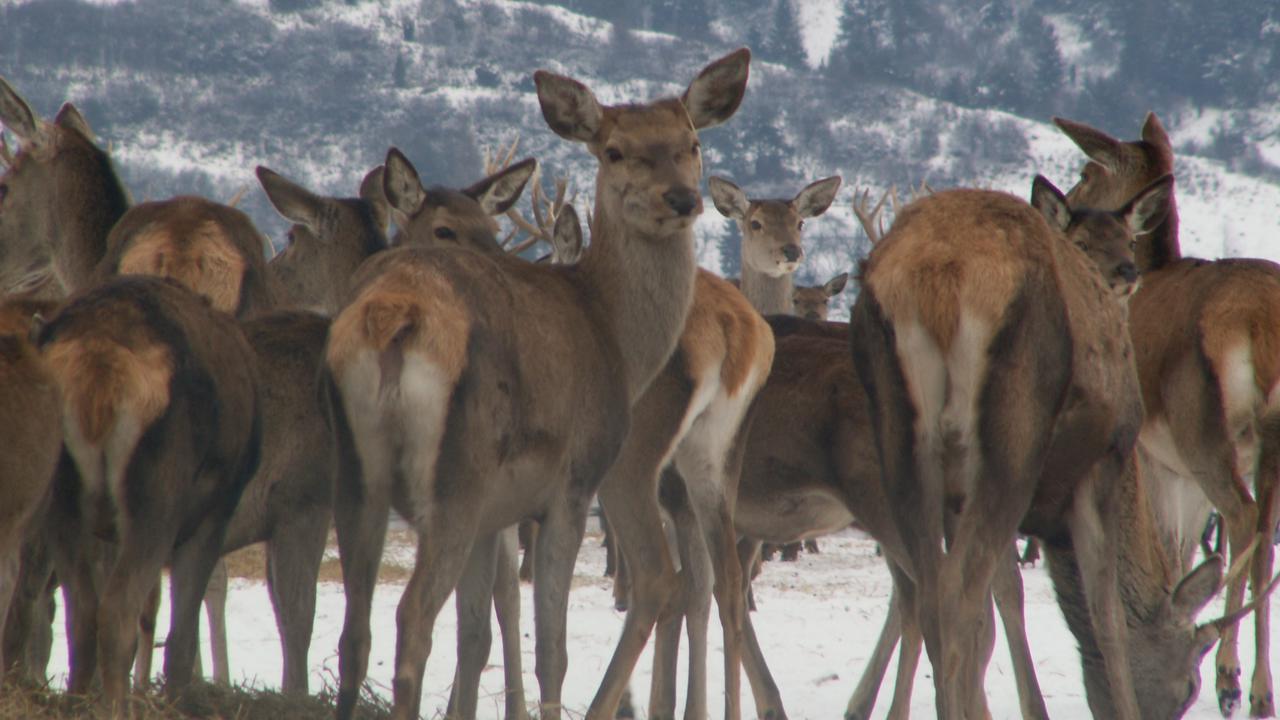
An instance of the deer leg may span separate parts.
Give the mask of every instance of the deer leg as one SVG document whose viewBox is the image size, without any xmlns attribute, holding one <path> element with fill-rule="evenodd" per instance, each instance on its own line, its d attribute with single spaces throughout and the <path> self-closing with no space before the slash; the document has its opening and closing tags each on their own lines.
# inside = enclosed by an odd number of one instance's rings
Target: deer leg
<svg viewBox="0 0 1280 720">
<path fill-rule="evenodd" d="M 54 591 L 58 585 L 53 575 L 52 558 L 48 544 L 42 532 L 38 531 L 24 542 L 21 552 L 20 568 L 14 597 L 5 620 L 3 636 L 4 654 L 9 669 L 23 682 L 42 686 L 46 681 L 48 658 L 52 643 L 51 625 L 55 611 Z"/>
<path fill-rule="evenodd" d="M 1234 491 L 1210 489 L 1208 481 L 1201 480 L 1206 493 L 1222 515 L 1224 530 L 1227 534 L 1232 561 L 1240 556 L 1253 541 L 1259 522 L 1258 506 L 1249 496 L 1240 479 L 1233 478 Z M 1239 623 L 1234 623 L 1222 630 L 1216 657 L 1217 679 L 1216 684 L 1220 710 L 1225 717 L 1231 715 L 1240 705 L 1242 693 L 1240 680 L 1241 670 L 1238 651 Z M 1225 613 L 1231 613 L 1242 607 L 1249 577 L 1247 573 L 1239 573 L 1225 589 Z M 1270 545 L 1264 537 L 1262 544 Z"/>
<path fill-rule="evenodd" d="M 139 617 L 138 649 L 135 657 L 133 675 L 133 685 L 135 690 L 142 691 L 149 689 L 151 685 L 153 660 L 156 646 L 156 623 L 161 601 L 161 578 L 157 577 L 155 584 L 148 593 Z"/>
<path fill-rule="evenodd" d="M 475 718 L 480 677 L 489 656 L 492 642 L 490 620 L 498 556 L 499 535 L 489 535 L 476 539 L 457 587 L 455 598 L 458 618 L 456 671 L 446 713 L 446 717 Z"/>
<path fill-rule="evenodd" d="M 503 648 L 505 691 L 505 720 L 528 720 L 523 682 L 520 625 L 520 580 L 517 568 L 518 545 L 514 529 L 508 528 L 499 535 L 497 564 L 493 590 L 493 602 L 499 626 Z"/>
<path fill-rule="evenodd" d="M 756 717 L 768 720 L 783 720 L 787 717 L 777 685 L 770 671 L 754 630 L 750 612 L 743 614 L 743 666 L 751 688 L 756 706 Z M 756 563 L 762 542 L 743 537 L 738 544 L 738 555 L 741 568 L 750 568 Z M 750 590 L 752 577 L 744 573 L 744 593 Z"/>
<path fill-rule="evenodd" d="M 536 572 L 534 582 L 536 673 L 541 690 L 540 717 L 549 720 L 559 719 L 561 712 L 561 695 L 564 676 L 567 669 L 566 634 L 568 599 L 575 561 L 585 533 L 585 526 L 591 498 L 589 494 L 584 497 L 573 496 L 551 505 L 543 520 L 536 549 Z M 574 481 L 573 485 L 587 485 Z"/>
<path fill-rule="evenodd" d="M 676 536 L 675 545 L 678 549 L 684 581 L 680 595 L 682 616 L 689 643 L 686 691 L 684 716 L 686 720 L 702 720 L 707 717 L 707 641 L 714 572 L 698 517 L 688 501 L 687 496 L 676 502 L 667 502 L 666 498 L 680 494 L 684 484 L 677 472 L 670 467 L 663 472 L 662 487 L 663 504 L 671 514 Z M 658 678 L 663 678 L 662 706 L 650 708 L 650 717 L 673 717 L 679 638 L 679 625 L 677 621 L 673 632 L 665 631 L 658 634 L 655 645 L 654 688 L 659 687 Z M 665 705 L 668 698 L 672 705 Z"/>
<path fill-rule="evenodd" d="M 1048 715 L 1035 671 L 1027 637 L 1024 614 L 1024 591 L 1019 566 L 1021 561 L 1015 547 L 1009 560 L 998 564 L 992 586 L 992 593 L 1003 624 L 1014 670 L 1023 719 L 1047 719 Z M 1028 538 L 1028 548 L 1035 539 Z"/>
<path fill-rule="evenodd" d="M 893 694 L 887 717 L 891 720 L 905 720 L 909 717 L 912 692 L 923 644 L 923 637 L 920 629 L 918 604 L 915 586 L 897 565 L 890 564 L 890 570 L 894 577 L 894 591 L 899 599 L 899 610 L 901 634 L 899 645 L 899 657 Z"/>
<path fill-rule="evenodd" d="M 1260 425 L 1261 443 L 1255 475 L 1255 495 L 1259 512 L 1257 528 L 1257 549 L 1251 565 L 1251 587 L 1254 595 L 1263 592 L 1270 580 L 1274 559 L 1274 540 L 1278 516 L 1277 506 L 1278 494 L 1277 480 L 1280 475 L 1280 417 L 1271 416 L 1264 419 Z M 1250 695 L 1250 717 L 1273 717 L 1275 711 L 1269 649 L 1270 631 L 1270 600 L 1258 604 L 1255 613 L 1255 662 Z"/>
<path fill-rule="evenodd" d="M 100 579 L 96 578 L 91 559 L 82 552 L 56 553 L 56 570 L 62 586 L 63 602 L 67 615 L 67 630 L 69 637 L 69 675 L 67 689 L 70 694 L 83 695 L 89 691 L 98 667 L 99 607 Z M 64 556 L 71 562 L 63 562 Z"/>
<path fill-rule="evenodd" d="M 867 720 L 873 711 L 881 684 L 889 662 L 902 634 L 903 598 L 896 574 L 885 622 L 866 668 L 846 707 L 845 716 L 846 720 Z M 900 658 L 900 667 L 905 659 Z M 890 563 L 891 571 L 894 566 Z"/>
<path fill-rule="evenodd" d="M 199 616 L 201 605 L 208 591 L 214 571 L 221 558 L 227 518 L 216 515 L 204 518 L 191 537 L 174 549 L 171 567 L 170 587 L 171 603 L 170 629 L 166 640 L 164 662 L 167 696 L 174 698 L 190 685 L 199 649 Z"/>
<path fill-rule="evenodd" d="M 281 640 L 283 662 L 282 693 L 305 695 L 308 691 L 308 655 L 314 623 L 317 580 L 330 524 L 330 515 L 326 512 L 302 518 L 277 528 L 266 544 L 266 582 Z"/>
<path fill-rule="evenodd" d="M 228 588 L 228 576 L 225 562 L 220 556 L 214 565 L 203 600 L 209 627 L 209 641 L 212 666 L 212 678 L 215 683 L 225 686 L 230 685 L 230 680 L 226 618 L 226 600 Z M 200 655 L 197 643 L 196 662 L 196 675 L 202 674 L 199 669 Z"/>
<path fill-rule="evenodd" d="M 533 550 L 536 544 L 538 525 L 536 520 L 526 519 L 518 523 L 518 530 L 520 546 L 525 550 L 519 568 L 519 580 L 526 582 L 531 582 L 534 575 L 534 554 Z M 608 574 L 608 568 L 605 573 Z"/>
<path fill-rule="evenodd" d="M 129 671 L 136 654 L 138 634 L 137 623 L 142 607 L 161 572 L 172 543 L 172 537 L 153 537 L 143 538 L 127 533 L 122 539 L 114 562 L 103 586 L 97 610 L 98 620 L 98 656 L 102 679 L 104 707 L 113 715 L 123 712 L 129 686 Z M 138 527 L 163 526 L 163 523 L 150 523 L 144 518 L 135 518 Z M 166 645 L 166 658 L 174 650 L 172 631 Z M 181 684 L 182 680 L 169 677 L 166 682 Z"/>
</svg>

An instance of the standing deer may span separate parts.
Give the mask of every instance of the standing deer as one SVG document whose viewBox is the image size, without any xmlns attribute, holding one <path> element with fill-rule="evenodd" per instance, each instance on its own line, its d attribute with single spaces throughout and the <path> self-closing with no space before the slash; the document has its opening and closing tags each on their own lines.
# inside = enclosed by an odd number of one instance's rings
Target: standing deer
<svg viewBox="0 0 1280 720">
<path fill-rule="evenodd" d="M 939 715 L 954 718 L 986 712 L 980 681 L 984 640 L 981 631 L 987 593 L 1001 553 L 1007 553 L 1018 527 L 1057 544 L 1077 566 L 1097 651 L 1105 671 L 1102 691 L 1090 684 L 1090 703 L 1096 715 L 1139 718 L 1138 696 L 1151 717 L 1166 717 L 1186 706 L 1143 684 L 1148 676 L 1130 668 L 1119 577 L 1126 480 L 1142 411 L 1123 308 L 1112 299 L 1101 276 L 1070 237 L 1095 231 L 1093 222 L 1063 225 L 1044 219 L 1070 217 L 1066 212 L 1042 212 L 1004 193 L 960 190 L 936 194 L 907 206 L 865 263 L 863 287 L 851 321 L 854 364 L 870 399 L 888 504 L 917 587 L 916 612 L 935 674 Z M 1130 233 L 1142 232 L 1161 220 L 1168 183 L 1140 195 L 1122 214 Z M 1062 205 L 1038 183 L 1037 206 Z M 1203 573 L 1221 572 L 1215 560 Z"/>
<path fill-rule="evenodd" d="M 583 84 L 542 71 L 534 73 L 544 116 L 558 135 L 585 143 L 599 162 L 593 241 L 576 267 L 547 266 L 466 250 L 401 247 L 371 258 L 358 273 L 351 302 L 333 322 L 326 360 L 342 458 L 336 517 L 348 602 L 340 649 L 339 717 L 349 718 L 368 667 L 370 602 L 390 505 L 409 521 L 420 536 L 416 567 L 400 602 L 392 716 L 416 717 L 435 616 L 469 563 L 491 565 L 498 531 L 530 515 L 542 522 L 535 555 L 536 656 L 543 717 L 560 717 L 560 691 L 568 661 L 564 652 L 567 593 L 591 498 L 626 436 L 631 409 L 674 350 L 693 296 L 695 272 L 692 225 L 702 206 L 696 187 L 702 166 L 697 131 L 729 119 L 745 91 L 749 54 L 743 49 L 705 68 L 682 96 L 641 105 L 601 106 Z"/>
<path fill-rule="evenodd" d="M 1261 259 L 1227 259 L 1211 261 L 1181 256 L 1176 208 L 1160 224 L 1138 239 L 1136 252 L 1143 283 L 1129 303 L 1129 321 L 1146 415 L 1138 440 L 1147 466 L 1158 476 L 1160 523 L 1180 552 L 1183 565 L 1189 562 L 1212 504 L 1223 517 L 1232 558 L 1240 558 L 1251 544 L 1257 544 L 1248 579 L 1256 601 L 1265 586 L 1273 563 L 1272 537 L 1276 526 L 1276 482 L 1280 427 L 1280 265 Z M 1124 142 L 1083 124 L 1055 117 L 1055 123 L 1091 158 L 1067 198 L 1072 205 L 1117 208 L 1126 194 L 1173 170 L 1174 158 L 1169 139 L 1157 116 L 1148 113 L 1138 141 Z M 1275 713 L 1269 657 L 1269 602 L 1256 603 L 1255 662 L 1249 698 L 1251 717 L 1269 717 Z M 1236 628 L 1225 630 L 1216 658 L 1218 702 L 1223 715 L 1231 715 L 1242 701 Z M 1228 588 L 1227 607 L 1230 612 L 1242 606 L 1246 580 L 1242 574 Z M 1253 476 L 1252 497 L 1245 481 Z"/>
<path fill-rule="evenodd" d="M 164 279 L 122 278 L 74 297 L 39 333 L 37 345 L 62 390 L 65 449 L 56 475 L 49 519 L 55 565 L 66 592 L 71 650 L 70 692 L 87 692 L 97 665 L 101 665 L 104 705 L 111 715 L 125 714 L 129 667 L 135 655 L 138 618 L 147 594 L 165 564 L 172 568 L 174 595 L 173 622 L 164 658 L 168 695 L 178 696 L 192 677 L 200 602 L 240 495 L 258 465 L 260 436 L 257 385 L 251 351 L 234 321 L 188 290 Z"/>
<path fill-rule="evenodd" d="M 62 446 L 61 398 L 55 379 L 29 339 L 34 315 L 52 310 L 53 302 L 10 299 L 0 304 L 0 436 L 5 444 L 0 454 L 0 492 L 5 499 L 0 509 L 0 619 L 6 618 L 19 578 L 19 564 L 22 547 L 51 484 Z M 0 645 L 0 678 L 4 677 L 17 658 L 6 656 L 4 647 Z"/>
</svg>

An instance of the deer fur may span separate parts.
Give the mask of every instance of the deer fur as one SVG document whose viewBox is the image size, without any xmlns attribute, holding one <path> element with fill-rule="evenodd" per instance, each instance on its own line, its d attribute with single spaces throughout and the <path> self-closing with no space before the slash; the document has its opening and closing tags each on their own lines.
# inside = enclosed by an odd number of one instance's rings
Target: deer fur
<svg viewBox="0 0 1280 720">
<path fill-rule="evenodd" d="M 1043 538 L 1071 538 L 1111 694 L 1106 700 L 1090 697 L 1095 712 L 1117 717 L 1140 717 L 1133 675 L 1126 652 L 1123 609 L 1117 577 L 1121 554 L 1117 536 L 1125 507 L 1112 499 L 1122 482 L 1143 413 L 1122 310 L 1085 254 L 1035 209 L 1008 195 L 983 191 L 951 191 L 924 198 L 906 207 L 868 259 L 852 322 L 854 363 L 870 398 L 889 506 L 918 585 L 917 611 L 927 650 L 934 665 L 939 714 L 947 718 L 982 713 L 980 618 L 1000 554 L 1006 552 L 1019 528 Z M 1124 221 L 1132 233 L 1164 218 L 1156 202 L 1138 206 Z M 1143 686 L 1143 709 L 1159 706 Z"/>
<path fill-rule="evenodd" d="M 71 646 L 70 692 L 85 693 L 100 663 L 105 711 L 114 715 L 127 712 L 124 704 L 137 636 L 136 625 L 145 597 L 165 564 L 173 573 L 173 620 L 164 660 L 168 695 L 177 697 L 190 681 L 196 646 L 196 616 L 208 577 L 219 556 L 227 524 L 259 460 L 260 432 L 256 376 L 249 348 L 236 323 L 187 290 L 163 279 L 122 278 L 74 297 L 38 334 L 39 351 L 62 389 L 65 451 L 60 460 L 49 517 L 56 570 L 65 589 Z"/>
<path fill-rule="evenodd" d="M 815 286 L 796 286 L 792 292 L 794 315 L 810 320 L 821 321 L 827 321 L 829 313 L 829 303 L 831 299 L 843 292 L 848 279 L 848 272 L 842 272 L 821 285 Z"/>
<path fill-rule="evenodd" d="M 801 234 L 805 219 L 820 216 L 830 207 L 841 184 L 840 176 L 828 177 L 809 184 L 790 200 L 770 199 L 749 199 L 743 190 L 729 180 L 713 175 L 708 181 L 709 191 L 716 207 L 723 215 L 737 222 L 741 237 L 741 290 L 755 308 L 763 314 L 793 314 L 793 276 L 804 256 Z"/>
<path fill-rule="evenodd" d="M 1143 284 L 1130 301 L 1130 323 L 1146 415 L 1139 438 L 1147 467 L 1161 478 L 1157 491 L 1160 524 L 1182 556 L 1183 567 L 1190 559 L 1212 503 L 1223 517 L 1233 560 L 1258 539 L 1248 578 L 1256 598 L 1270 575 L 1273 562 L 1272 536 L 1277 522 L 1275 495 L 1280 447 L 1280 265 L 1262 259 L 1227 259 L 1211 261 L 1181 256 L 1176 206 L 1160 225 L 1137 241 L 1137 262 Z M 1149 113 L 1137 141 L 1123 142 L 1089 126 L 1058 118 L 1054 121 L 1090 157 L 1076 186 L 1067 194 L 1070 203 L 1117 209 L 1126 193 L 1174 170 L 1174 158 L 1169 138 L 1158 118 Z M 1251 717 L 1268 717 L 1275 713 L 1269 654 L 1269 603 L 1257 604 L 1255 661 L 1249 696 Z M 1218 702 L 1225 716 L 1241 704 L 1240 666 L 1235 627 L 1225 629 L 1216 657 Z M 1246 580 L 1243 574 L 1227 589 L 1228 612 L 1242 606 Z M 1253 475 L 1252 494 L 1245 479 Z"/>
<path fill-rule="evenodd" d="M 94 144 L 91 130 L 75 106 L 65 104 L 52 122 L 41 119 L 4 79 L 0 77 L 0 122 L 18 137 L 19 145 L 11 166 L 0 177 L 0 275 L 0 291 L 9 294 L 43 287 L 40 298 L 60 298 L 75 290 L 86 287 L 104 251 L 107 233 L 129 206 L 129 199 L 107 154 Z"/>
<path fill-rule="evenodd" d="M 474 554 L 502 529 L 529 515 L 540 518 L 535 585 L 537 669 L 543 717 L 560 717 L 567 592 L 591 497 L 626 436 L 629 411 L 675 348 L 694 290 L 692 223 L 702 206 L 695 187 L 702 168 L 696 130 L 723 122 L 736 110 L 745 88 L 748 54 L 741 50 L 706 68 L 681 98 L 627 106 L 601 106 L 581 83 L 540 71 L 534 75 L 546 120 L 563 137 L 585 143 L 601 163 L 596 192 L 595 236 L 579 265 L 569 268 L 539 265 L 466 250 L 401 247 L 370 258 L 356 278 L 352 301 L 333 323 L 326 359 L 331 394 L 340 412 L 337 435 L 344 456 L 336 518 L 349 606 L 340 647 L 339 717 L 349 717 L 367 668 L 371 592 L 390 505 L 411 522 L 420 536 L 418 562 L 400 603 L 393 718 L 416 716 L 434 618 Z"/>
</svg>

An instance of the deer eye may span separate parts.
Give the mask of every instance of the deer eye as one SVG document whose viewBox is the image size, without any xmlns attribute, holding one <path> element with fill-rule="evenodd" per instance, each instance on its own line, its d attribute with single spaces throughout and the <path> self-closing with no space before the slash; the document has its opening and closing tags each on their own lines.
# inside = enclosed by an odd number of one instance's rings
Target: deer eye
<svg viewBox="0 0 1280 720">
<path fill-rule="evenodd" d="M 438 239 L 445 240 L 456 240 L 457 236 L 454 230 L 448 227 L 441 226 L 434 229 L 434 234 Z"/>
<path fill-rule="evenodd" d="M 607 160 L 613 163 L 620 162 L 623 158 L 623 154 L 615 148 L 608 148 L 605 152 Z"/>
<path fill-rule="evenodd" d="M 758 231 L 762 229 L 762 224 L 757 220 L 753 220 L 750 225 L 751 229 Z"/>
</svg>

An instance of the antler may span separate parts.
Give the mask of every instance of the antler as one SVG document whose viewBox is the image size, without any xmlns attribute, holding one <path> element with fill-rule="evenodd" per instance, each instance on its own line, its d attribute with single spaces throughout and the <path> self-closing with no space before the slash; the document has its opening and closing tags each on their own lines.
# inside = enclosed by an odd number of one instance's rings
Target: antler
<svg viewBox="0 0 1280 720">
<path fill-rule="evenodd" d="M 241 186 L 231 198 L 227 201 L 226 205 L 233 208 L 237 206 L 243 199 L 249 190 L 249 186 L 247 184 Z"/>
<path fill-rule="evenodd" d="M 888 199 L 892 196 L 896 199 L 896 188 L 891 186 L 881 197 L 874 207 L 869 208 L 870 188 L 855 193 L 852 209 L 873 245 L 878 243 L 883 236 L 884 232 L 883 220 L 880 216 Z"/>
<path fill-rule="evenodd" d="M 576 200 L 576 193 L 570 195 L 568 190 L 569 180 L 563 176 L 554 180 L 554 194 L 548 198 L 542 188 L 540 165 L 529 180 L 531 190 L 530 203 L 532 210 L 532 219 L 526 217 L 514 207 L 507 210 L 506 215 L 512 223 L 512 228 L 499 244 L 510 254 L 518 254 L 541 241 L 553 245 L 555 222 L 564 206 Z M 516 154 L 519 141 L 518 135 L 508 147 L 499 147 L 496 153 L 486 147 L 484 151 L 485 175 L 492 175 L 508 167 Z M 511 245 L 522 232 L 528 237 L 517 244 Z"/>
</svg>

